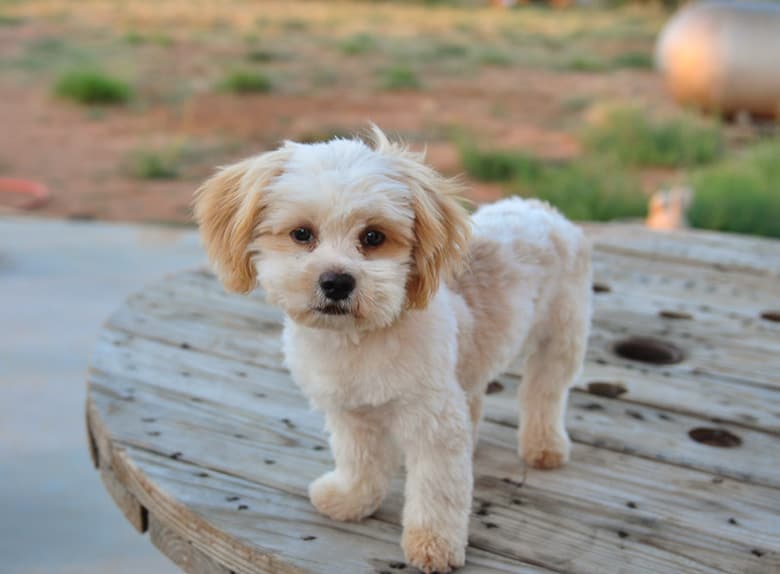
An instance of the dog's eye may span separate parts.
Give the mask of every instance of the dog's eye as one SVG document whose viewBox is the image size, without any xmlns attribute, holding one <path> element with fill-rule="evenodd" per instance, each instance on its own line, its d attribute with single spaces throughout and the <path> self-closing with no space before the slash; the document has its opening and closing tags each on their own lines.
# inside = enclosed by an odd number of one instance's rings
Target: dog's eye
<svg viewBox="0 0 780 574">
<path fill-rule="evenodd" d="M 361 237 L 361 243 L 366 247 L 377 247 L 381 245 L 385 240 L 385 235 L 381 232 L 377 230 L 370 229 L 365 231 Z"/>
<path fill-rule="evenodd" d="M 290 234 L 294 241 L 301 243 L 306 244 L 310 243 L 313 239 L 313 233 L 311 229 L 306 227 L 299 227 L 294 229 Z"/>
</svg>

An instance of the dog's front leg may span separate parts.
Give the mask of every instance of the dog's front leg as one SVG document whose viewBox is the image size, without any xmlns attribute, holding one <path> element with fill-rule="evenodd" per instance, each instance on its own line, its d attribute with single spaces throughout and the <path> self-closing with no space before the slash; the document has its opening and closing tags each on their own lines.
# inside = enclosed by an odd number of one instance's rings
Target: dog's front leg
<svg viewBox="0 0 780 574">
<path fill-rule="evenodd" d="M 403 517 L 403 548 L 408 562 L 425 572 L 449 572 L 452 568 L 464 565 L 468 534 L 468 526 L 471 504 L 473 479 L 472 470 L 472 433 L 465 396 L 458 390 L 437 398 L 434 408 L 427 409 L 423 406 L 416 408 L 414 413 L 408 413 L 402 445 L 405 452 L 407 471 Z"/>
<path fill-rule="evenodd" d="M 326 412 L 331 448 L 337 467 L 311 483 L 309 493 L 312 504 L 322 513 L 333 519 L 343 521 L 356 521 L 370 515 L 378 508 L 385 496 L 392 473 L 397 463 L 397 454 L 380 418 L 366 413 L 357 414 L 346 411 Z"/>
</svg>

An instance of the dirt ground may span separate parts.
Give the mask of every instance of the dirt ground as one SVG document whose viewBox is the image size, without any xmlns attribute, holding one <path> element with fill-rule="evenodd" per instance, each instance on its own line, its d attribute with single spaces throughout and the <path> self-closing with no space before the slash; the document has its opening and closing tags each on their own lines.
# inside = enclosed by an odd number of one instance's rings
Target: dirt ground
<svg viewBox="0 0 780 574">
<path fill-rule="evenodd" d="M 665 16 L 654 9 L 611 12 L 437 8 L 316 2 L 199 2 L 197 7 L 181 0 L 123 3 L 101 2 L 32 1 L 0 7 L 0 177 L 32 179 L 49 187 L 52 199 L 36 210 L 47 215 L 80 218 L 188 222 L 191 192 L 216 166 L 275 146 L 282 139 L 309 139 L 358 131 L 371 122 L 419 147 L 427 146 L 429 162 L 448 175 L 461 172 L 457 141 L 474 140 L 482 146 L 523 150 L 545 158 L 566 159 L 579 154 L 578 133 L 601 102 L 634 102 L 660 109 L 673 107 L 653 69 L 603 65 L 625 51 L 651 56 L 654 36 Z M 52 87 L 61 73 L 81 68 L 101 70 L 128 81 L 134 90 L 134 98 L 126 105 L 87 106 L 55 97 Z M 218 88 L 220 79 L 234 69 L 261 71 L 274 81 L 269 93 L 234 93 Z M 136 171 L 132 159 L 143 153 L 175 155 L 176 175 L 162 180 Z M 422 86 L 396 90 L 381 79 L 393 65 L 413 69 Z M 500 185 L 472 183 L 472 195 L 479 202 L 502 195 Z M 17 196 L 0 193 L 0 210 L 19 205 Z M 365 45 L 354 54 L 348 43 L 358 37 Z M 654 186 L 659 175 L 650 173 L 646 178 Z"/>
</svg>

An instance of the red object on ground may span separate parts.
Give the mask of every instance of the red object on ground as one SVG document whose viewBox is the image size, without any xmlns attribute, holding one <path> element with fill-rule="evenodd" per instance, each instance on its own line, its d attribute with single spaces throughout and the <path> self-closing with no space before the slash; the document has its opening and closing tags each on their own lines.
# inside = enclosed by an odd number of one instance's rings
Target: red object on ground
<svg viewBox="0 0 780 574">
<path fill-rule="evenodd" d="M 44 205 L 49 201 L 50 197 L 49 191 L 43 184 L 29 180 L 14 178 L 0 178 L 0 194 L 10 193 L 17 194 L 22 194 L 30 196 L 30 200 L 19 206 L 23 209 L 35 209 Z"/>
</svg>

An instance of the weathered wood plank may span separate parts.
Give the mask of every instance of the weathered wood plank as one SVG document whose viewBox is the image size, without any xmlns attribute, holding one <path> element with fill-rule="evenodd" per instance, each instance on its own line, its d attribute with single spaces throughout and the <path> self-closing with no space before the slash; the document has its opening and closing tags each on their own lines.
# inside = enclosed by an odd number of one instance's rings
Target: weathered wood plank
<svg viewBox="0 0 780 574">
<path fill-rule="evenodd" d="M 701 493 L 712 485 L 712 477 L 682 470 L 672 471 L 672 480 L 684 477 L 680 482 L 695 480 L 703 487 L 698 491 L 704 501 L 691 500 L 685 492 L 667 499 L 668 493 L 656 494 L 651 480 L 637 490 L 632 464 L 651 466 L 651 462 L 633 457 L 622 457 L 630 461 L 625 481 L 607 507 L 602 499 L 616 490 L 614 478 L 596 483 L 603 490 L 599 497 L 576 502 L 572 509 L 569 492 L 577 492 L 578 484 L 569 484 L 555 491 L 532 494 L 526 505 L 517 509 L 523 516 L 510 517 L 505 529 L 484 526 L 488 523 L 501 524 L 476 514 L 472 526 L 474 543 L 490 551 L 531 553 L 533 561 L 555 568 L 557 557 L 561 557 L 561 540 L 552 535 L 568 537 L 569 556 L 587 551 L 591 558 L 577 557 L 584 564 L 602 562 L 622 544 L 632 556 L 633 564 L 645 571 L 718 571 L 718 564 L 744 565 L 751 561 L 749 544 L 757 544 L 756 532 L 766 532 L 777 509 L 761 509 L 761 500 L 773 500 L 763 489 L 735 483 L 737 489 L 757 489 L 757 502 L 752 503 L 733 493 L 728 499 L 736 508 L 723 508 L 719 501 L 722 493 Z M 198 415 L 176 422 L 173 410 L 186 402 L 179 397 L 169 397 L 170 411 L 164 420 L 156 420 L 154 424 L 161 434 L 151 439 L 142 433 L 134 437 L 127 436 L 119 441 L 147 450 L 162 445 L 162 454 L 182 453 L 175 459 L 195 464 L 206 472 L 227 472 L 257 482 L 304 496 L 306 482 L 329 467 L 327 452 L 312 449 L 312 442 L 325 438 L 318 431 L 322 422 L 306 410 L 305 406 L 276 408 L 271 416 L 259 414 L 254 424 L 248 426 L 239 413 L 239 423 L 230 424 L 243 394 L 234 389 L 237 395 L 227 404 L 199 403 Z M 488 458 L 505 466 L 495 472 L 478 457 L 477 499 L 499 504 L 495 491 L 510 485 L 504 478 L 519 482 L 520 463 L 513 451 L 513 430 L 487 425 L 511 444 Z M 695 535 L 691 524 L 671 525 L 667 535 L 656 536 L 656 526 L 661 527 L 664 521 L 657 519 L 638 523 L 624 502 L 634 500 L 648 506 L 648 499 L 662 506 L 666 516 L 676 516 L 681 503 L 695 515 L 704 516 L 726 535 L 722 540 L 711 532 Z M 660 538 L 674 544 L 687 538 L 709 540 L 713 545 L 705 554 L 711 562 L 706 568 L 680 558 L 675 550 L 667 555 L 654 549 L 643 559 L 631 541 L 619 540 L 618 530 L 658 546 Z M 727 514 L 746 518 L 746 524 L 763 514 L 763 524 L 728 530 Z M 623 462 L 598 460 L 589 474 L 620 472 Z M 396 489 L 397 496 L 379 515 L 397 522 L 400 489 Z M 143 391 L 135 392 L 136 400 L 120 407 L 146 411 Z M 244 427 L 253 434 L 230 440 L 232 429 Z M 563 530 L 560 524 L 570 513 L 580 517 Z M 561 474 L 534 472 L 541 486 L 545 484 L 548 476 Z M 198 436 L 197 445 L 183 433 L 188 429 Z M 131 427 L 130 420 L 118 419 L 122 428 Z M 724 542 L 741 536 L 741 544 Z M 188 417 L 188 410 L 182 408 L 179 418 Z M 528 504 L 534 509 L 532 518 L 528 516 Z M 581 523 L 587 515 L 593 524 Z M 166 401 L 157 400 L 155 404 L 165 406 Z M 214 387 L 228 386 L 217 382 Z"/>
<path fill-rule="evenodd" d="M 639 225 L 631 224 L 610 224 L 606 225 L 588 224 L 583 226 L 594 244 L 597 251 L 625 254 L 650 260 L 654 259 L 666 262 L 683 262 L 690 265 L 711 267 L 719 270 L 748 272 L 758 275 L 769 275 L 780 276 L 780 256 L 778 252 L 778 242 L 774 240 L 742 235 L 710 232 L 681 230 L 673 232 L 658 232 Z"/>
<path fill-rule="evenodd" d="M 673 413 L 640 404 L 629 405 L 622 401 L 576 392 L 570 395 L 567 417 L 567 427 L 574 441 L 629 454 L 633 454 L 663 462 L 702 470 L 744 481 L 776 487 L 780 487 L 780 470 L 776 462 L 780 456 L 780 441 L 775 435 L 722 423 L 716 423 L 677 413 Z M 486 398 L 486 417 L 505 426 L 516 426 L 517 412 L 514 398 L 518 381 L 511 377 L 501 377 L 501 381 L 505 388 L 503 392 L 490 395 Z M 718 448 L 694 442 L 688 434 L 692 429 L 703 427 L 727 430 L 741 440 L 741 445 L 733 448 Z"/>
<path fill-rule="evenodd" d="M 123 483 L 118 480 L 112 469 L 104 466 L 100 468 L 100 474 L 102 482 L 114 501 L 126 518 L 137 531 L 142 534 L 147 531 L 147 509 L 142 506 L 134 495 L 127 489 Z"/>
<path fill-rule="evenodd" d="M 223 561 L 232 571 L 254 573 L 321 572 L 335 574 L 345 572 L 383 572 L 402 562 L 399 526 L 371 518 L 361 523 L 337 523 L 319 515 L 303 496 L 294 496 L 256 482 L 247 481 L 238 476 L 212 470 L 202 471 L 183 458 L 172 459 L 163 455 L 125 445 L 126 452 L 131 454 L 134 468 L 128 471 L 131 484 L 139 477 L 144 484 L 141 495 L 154 499 L 156 509 L 163 508 L 164 515 L 159 520 L 181 538 L 184 532 L 192 535 L 192 545 Z M 550 573 L 542 568 L 500 558 L 477 550 L 470 555 L 464 574 L 535 573 Z M 239 542 L 242 546 L 227 548 L 228 539 Z M 152 488 L 166 493 L 163 499 Z"/>
<path fill-rule="evenodd" d="M 571 464 L 557 472 L 525 471 L 516 453 L 516 389 L 519 371 L 515 368 L 486 400 L 486 416 L 475 461 L 475 504 L 470 526 L 469 564 L 463 572 L 665 572 L 780 572 L 780 439 L 780 325 L 760 317 L 780 303 L 780 253 L 775 242 L 686 233 L 661 235 L 631 227 L 611 226 L 592 230 L 596 238 L 595 279 L 604 287 L 595 296 L 595 317 L 585 374 L 571 398 L 567 422 L 575 442 Z M 337 524 L 317 514 L 306 498 L 306 484 L 331 466 L 320 415 L 311 412 L 281 364 L 280 311 L 264 304 L 261 292 L 244 298 L 225 294 L 209 272 L 193 271 L 170 278 L 133 297 L 111 320 L 102 334 L 90 375 L 89 446 L 119 503 L 132 509 L 131 520 L 151 522 L 153 541 L 188 572 L 398 572 L 402 487 L 398 479 L 376 516 L 360 524 Z M 633 335 L 652 336 L 679 346 L 686 360 L 676 365 L 648 365 L 616 356 L 614 342 Z M 702 425 L 730 431 L 742 444 L 726 450 L 694 442 L 687 432 Z M 613 399 L 587 393 L 587 384 L 593 382 L 620 383 L 626 391 Z"/>
<path fill-rule="evenodd" d="M 330 457 L 324 447 L 325 441 L 321 416 L 310 411 L 291 386 L 288 376 L 276 371 L 252 369 L 244 379 L 210 374 L 204 379 L 194 368 L 186 381 L 171 383 L 171 388 L 164 394 L 155 388 L 111 374 L 94 373 L 93 388 L 101 393 L 95 395 L 106 402 L 105 409 L 112 408 L 114 417 L 129 429 L 121 439 L 148 448 L 157 443 L 168 454 L 182 453 L 182 457 L 190 456 L 181 448 L 193 446 L 175 429 L 178 423 L 186 428 L 200 430 L 213 440 L 223 443 L 220 454 L 245 460 L 263 477 L 280 472 L 283 480 L 283 469 L 276 464 L 281 451 L 284 460 L 293 459 L 296 464 L 306 466 L 309 459 L 325 464 Z M 619 476 L 628 468 L 629 480 L 637 465 L 645 472 L 652 467 L 654 461 L 614 454 L 622 462 L 609 470 Z M 103 390 L 106 384 L 113 381 L 135 385 L 134 401 L 128 403 Z M 675 470 L 662 465 L 665 475 L 675 476 L 675 471 L 689 477 L 696 473 L 683 469 Z M 762 497 L 770 498 L 773 490 L 755 487 Z M 501 425 L 507 436 L 513 436 L 515 430 Z M 513 452 L 507 456 L 514 463 L 518 459 Z M 261 449 L 250 456 L 246 449 Z M 598 460 L 597 467 L 601 468 L 604 461 Z M 744 492 L 752 492 L 746 483 Z M 237 428 L 246 433 L 237 435 Z M 773 517 L 764 526 L 772 525 Z M 191 397 L 199 398 L 193 405 Z M 514 449 L 513 437 L 509 448 Z M 712 475 L 703 474 L 711 481 Z"/>
<path fill-rule="evenodd" d="M 187 429 L 198 428 L 199 439 L 206 451 L 219 453 L 232 459 L 249 460 L 266 475 L 279 472 L 280 487 L 290 472 L 307 464 L 307 460 L 318 457 L 314 448 L 322 445 L 321 421 L 307 411 L 286 375 L 280 372 L 258 370 L 250 365 L 242 365 L 244 376 L 237 374 L 235 366 L 229 361 L 222 363 L 205 357 L 211 367 L 205 372 L 199 372 L 197 365 L 189 363 L 187 376 L 176 377 L 182 361 L 192 359 L 198 361 L 204 360 L 203 356 L 172 347 L 166 356 L 158 356 L 157 360 L 166 362 L 155 370 L 166 382 L 166 395 L 156 396 L 153 405 L 171 404 L 166 407 L 169 417 L 174 408 L 181 408 Z M 170 455 L 182 451 L 182 457 L 190 461 L 193 454 L 179 449 L 193 449 L 191 444 L 166 442 L 175 439 L 181 432 L 174 430 L 164 430 L 165 421 L 154 419 L 148 427 L 160 434 L 151 438 L 139 436 L 132 440 L 149 442 L 144 446 L 165 444 Z M 253 456 L 245 455 L 243 449 L 252 448 L 256 444 L 264 445 L 278 444 L 297 447 L 297 457 L 290 452 L 260 451 Z M 157 343 L 135 339 L 129 345 L 144 357 L 156 357 L 148 347 Z M 135 388 L 133 406 L 147 393 L 143 386 L 133 383 Z M 145 378 L 145 370 L 140 361 L 134 362 L 137 376 Z M 116 382 L 122 381 L 121 374 L 110 372 L 108 380 Z M 215 432 L 217 442 L 211 444 L 204 435 Z M 247 402 L 257 394 L 262 395 L 250 409 Z M 127 365 L 121 362 L 113 369 L 118 372 L 124 370 Z M 211 422 L 198 421 L 211 411 Z M 282 466 L 283 461 L 294 462 L 293 469 Z M 151 404 L 141 412 L 155 414 Z M 119 386 L 126 392 L 130 381 L 125 381 Z M 506 457 L 516 463 L 515 454 L 508 452 Z M 234 429 L 243 429 L 244 434 L 237 437 Z M 96 388 L 103 388 L 98 377 L 94 383 Z M 132 427 L 131 421 L 125 421 L 122 427 Z M 191 406 L 191 396 L 200 399 Z M 114 396 L 113 401 L 125 402 Z M 496 399 L 495 395 L 490 395 L 489 401 Z"/>
<path fill-rule="evenodd" d="M 157 519 L 154 515 L 149 515 L 149 536 L 152 543 L 164 554 L 183 570 L 191 574 L 231 574 L 230 570 L 218 564 L 206 554 L 198 549 L 189 541 L 184 539 Z"/>
<path fill-rule="evenodd" d="M 697 325 L 698 321 L 673 323 L 657 316 L 657 310 L 640 317 L 633 314 L 630 303 L 624 309 L 618 301 L 610 305 L 609 310 L 602 310 L 596 296 L 596 312 L 590 357 L 601 360 L 605 354 L 613 362 L 630 364 L 638 368 L 661 370 L 720 381 L 726 376 L 733 378 L 735 383 L 762 384 L 779 388 L 780 384 L 775 374 L 780 368 L 780 353 L 773 353 L 780 340 L 780 324 L 756 319 L 763 326 L 752 337 L 747 333 L 738 338 L 740 321 L 733 326 L 736 331 L 721 336 L 713 324 Z M 258 293 L 248 298 L 222 293 L 215 280 L 202 273 L 191 273 L 175 283 L 169 282 L 150 287 L 142 300 L 129 300 L 127 307 L 112 318 L 112 324 L 132 331 L 137 328 L 147 334 L 158 332 L 160 337 L 184 337 L 187 331 L 197 338 L 202 333 L 218 346 L 215 352 L 237 348 L 247 352 L 275 351 L 274 360 L 281 357 L 278 339 L 272 336 L 278 329 L 279 311 L 264 304 Z M 610 351 L 613 342 L 629 335 L 649 334 L 669 339 L 687 351 L 689 355 L 683 363 L 660 368 L 621 360 Z M 202 320 L 217 304 L 221 311 L 220 317 L 214 317 L 207 328 Z M 622 316 L 625 322 L 616 325 L 610 314 Z M 761 344 L 767 352 L 759 353 L 751 349 Z M 185 287 L 188 281 L 202 282 L 194 288 Z M 252 346 L 248 346 L 240 333 L 246 333 L 246 340 L 252 340 Z M 743 345 L 738 341 L 747 337 L 748 341 Z M 713 369 L 713 360 L 719 366 Z M 207 297 L 201 293 L 213 293 Z"/>
<path fill-rule="evenodd" d="M 684 415 L 663 415 L 669 420 L 664 420 L 654 408 L 633 405 L 574 392 L 567 423 L 574 439 L 591 444 L 718 473 L 736 478 L 772 485 L 780 485 L 780 478 L 771 457 L 780 454 L 780 447 L 776 438 L 761 431 L 724 426 L 743 440 L 743 446 L 733 449 L 717 449 L 694 443 L 687 434 L 693 428 L 712 425 L 709 419 L 695 418 Z M 115 376 L 143 368 L 153 373 L 165 373 L 168 388 L 176 385 L 186 367 L 171 370 L 173 356 L 184 362 L 190 358 L 199 362 L 201 353 L 188 349 L 162 347 L 155 350 L 155 344 L 136 336 L 118 353 L 98 352 L 95 364 Z M 488 398 L 497 421 L 514 425 L 516 409 L 513 391 L 508 391 Z M 258 354 L 246 356 L 243 350 L 232 347 L 223 351 L 246 360 L 258 361 Z M 224 371 L 230 368 L 227 364 L 208 357 L 205 362 L 223 365 Z M 119 362 L 113 366 L 99 362 L 104 356 Z M 102 342 L 110 347 L 118 340 Z M 273 360 L 264 359 L 263 364 L 274 364 Z M 292 388 L 292 381 L 285 385 Z M 512 378 L 506 381 L 512 385 Z"/>
</svg>

